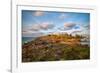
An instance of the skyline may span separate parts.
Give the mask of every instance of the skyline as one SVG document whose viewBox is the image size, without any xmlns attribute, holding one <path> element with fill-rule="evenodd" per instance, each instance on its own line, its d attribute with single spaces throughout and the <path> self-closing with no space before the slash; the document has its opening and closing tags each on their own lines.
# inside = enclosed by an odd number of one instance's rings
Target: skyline
<svg viewBox="0 0 100 73">
<path fill-rule="evenodd" d="M 36 37 L 49 34 L 52 33 L 64 32 L 69 34 L 73 34 L 77 33 L 80 34 L 84 34 L 89 35 L 90 19 L 90 13 L 69 12 L 58 12 L 48 11 L 50 12 L 46 11 L 40 11 L 26 10 L 22 10 L 22 37 Z"/>
</svg>

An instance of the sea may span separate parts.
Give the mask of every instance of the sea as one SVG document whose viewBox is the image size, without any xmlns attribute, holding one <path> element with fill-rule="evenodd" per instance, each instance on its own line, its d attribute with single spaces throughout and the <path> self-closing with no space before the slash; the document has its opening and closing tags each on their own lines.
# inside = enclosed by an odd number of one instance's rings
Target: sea
<svg viewBox="0 0 100 73">
<path fill-rule="evenodd" d="M 31 41 L 35 39 L 34 37 L 22 37 L 22 42 L 23 44 Z"/>
<path fill-rule="evenodd" d="M 80 43 L 83 45 L 90 45 L 90 39 L 83 38 L 83 40 L 82 38 Z"/>
<path fill-rule="evenodd" d="M 90 42 L 88 41 L 83 41 L 85 42 L 80 42 L 82 46 L 83 45 L 90 45 Z"/>
</svg>

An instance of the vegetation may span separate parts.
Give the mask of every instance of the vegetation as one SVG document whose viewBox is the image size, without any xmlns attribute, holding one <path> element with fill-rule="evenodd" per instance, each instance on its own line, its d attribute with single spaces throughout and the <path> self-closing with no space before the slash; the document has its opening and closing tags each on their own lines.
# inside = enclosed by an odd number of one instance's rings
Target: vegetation
<svg viewBox="0 0 100 73">
<path fill-rule="evenodd" d="M 41 61 L 53 61 L 68 60 L 76 60 L 89 59 L 90 57 L 90 49 L 89 45 L 83 45 L 80 43 L 80 39 L 84 38 L 83 37 L 78 35 L 74 36 L 66 34 L 50 34 L 52 35 L 43 36 L 39 37 L 32 41 L 27 43 L 24 43 L 22 46 L 22 62 L 26 62 Z"/>
</svg>

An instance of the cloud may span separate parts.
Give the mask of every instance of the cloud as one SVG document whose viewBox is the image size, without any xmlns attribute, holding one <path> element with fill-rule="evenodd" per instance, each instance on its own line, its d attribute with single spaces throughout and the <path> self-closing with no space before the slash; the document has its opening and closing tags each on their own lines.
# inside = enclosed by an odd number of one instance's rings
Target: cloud
<svg viewBox="0 0 100 73">
<path fill-rule="evenodd" d="M 44 35 L 44 33 L 40 32 L 36 32 L 28 31 L 21 34 L 25 37 L 39 37 Z"/>
<path fill-rule="evenodd" d="M 54 25 L 50 22 L 44 22 L 40 24 L 35 24 L 28 26 L 23 26 L 22 32 L 23 36 L 29 37 L 30 35 L 30 37 L 33 36 L 39 36 L 44 35 L 43 31 L 42 33 L 41 30 L 46 30 L 44 31 L 51 29 L 55 28 L 54 27 Z"/>
<path fill-rule="evenodd" d="M 53 23 L 47 22 L 43 22 L 45 23 L 40 24 L 41 29 L 45 30 L 52 29 L 54 27 Z"/>
<path fill-rule="evenodd" d="M 31 31 L 35 31 L 46 30 L 52 29 L 54 26 L 51 22 L 44 22 L 40 24 L 33 24 L 30 28 Z"/>
<path fill-rule="evenodd" d="M 59 17 L 59 19 L 71 18 L 71 16 L 69 14 L 65 13 L 61 13 Z"/>
<path fill-rule="evenodd" d="M 29 29 L 29 30 L 34 31 L 39 31 L 41 28 L 39 24 L 33 24 Z"/>
<path fill-rule="evenodd" d="M 31 27 L 29 26 L 26 27 L 28 28 L 23 28 L 22 31 L 22 36 L 25 37 L 38 37 L 44 35 L 44 33 L 39 31 L 36 31 L 36 29 L 32 30 L 31 31 Z"/>
<path fill-rule="evenodd" d="M 77 25 L 74 23 L 64 23 L 64 27 L 67 28 L 72 28 L 73 27 Z"/>
<path fill-rule="evenodd" d="M 67 22 L 65 23 L 64 23 L 62 28 L 60 27 L 57 29 L 60 31 L 66 32 L 70 34 L 77 34 L 75 33 L 82 34 L 83 33 L 84 27 L 82 25 L 71 22 Z M 86 29 L 85 28 L 85 30 L 86 30 Z"/>
<path fill-rule="evenodd" d="M 41 11 L 37 11 L 32 14 L 35 16 L 40 16 L 44 15 L 45 12 Z"/>
<path fill-rule="evenodd" d="M 63 19 L 67 17 L 63 12 L 59 17 L 61 19 Z"/>
<path fill-rule="evenodd" d="M 70 30 L 75 28 L 76 26 L 76 24 L 74 23 L 64 23 L 63 28 L 59 28 L 59 29 L 64 31 L 65 30 Z"/>
<path fill-rule="evenodd" d="M 85 28 L 82 26 L 80 26 L 80 29 L 75 29 L 70 33 L 74 35 L 76 34 L 83 35 L 89 35 L 90 32 L 89 29 Z"/>
<path fill-rule="evenodd" d="M 82 30 L 76 30 L 71 33 L 72 34 L 78 34 L 82 33 Z"/>
<path fill-rule="evenodd" d="M 90 29 L 90 25 L 86 25 L 82 27 L 85 27 L 83 28 L 89 30 Z"/>
</svg>

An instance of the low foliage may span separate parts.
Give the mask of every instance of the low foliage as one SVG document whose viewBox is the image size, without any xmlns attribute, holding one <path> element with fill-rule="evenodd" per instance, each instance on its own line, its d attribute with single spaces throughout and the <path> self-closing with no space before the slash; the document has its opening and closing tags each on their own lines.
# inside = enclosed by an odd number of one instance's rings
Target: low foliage
<svg viewBox="0 0 100 73">
<path fill-rule="evenodd" d="M 79 35 L 75 36 L 63 34 L 64 35 L 50 35 L 39 37 L 32 41 L 27 43 L 24 43 L 22 46 L 22 62 L 27 62 L 42 61 L 53 61 L 68 60 L 78 60 L 89 59 L 90 57 L 90 49 L 89 45 L 84 45 L 80 44 L 80 40 L 82 37 L 82 36 L 80 37 Z"/>
</svg>

